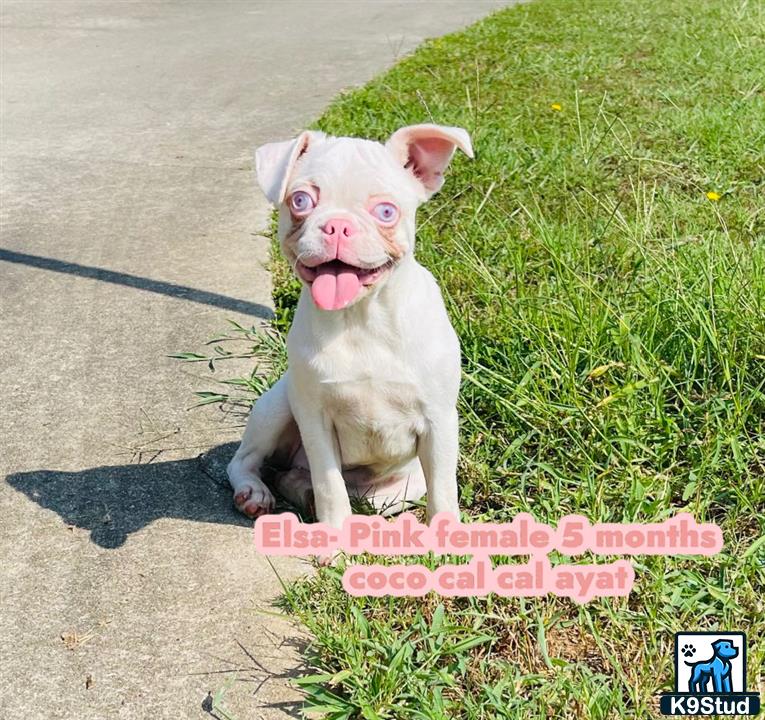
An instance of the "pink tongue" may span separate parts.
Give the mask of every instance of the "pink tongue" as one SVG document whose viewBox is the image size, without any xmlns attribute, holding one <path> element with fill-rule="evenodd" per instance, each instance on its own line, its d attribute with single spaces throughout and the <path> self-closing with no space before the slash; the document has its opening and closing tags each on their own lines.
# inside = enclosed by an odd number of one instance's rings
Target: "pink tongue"
<svg viewBox="0 0 765 720">
<path fill-rule="evenodd" d="M 311 292 L 314 301 L 319 308 L 325 310 L 337 310 L 343 308 L 353 301 L 361 288 L 361 284 L 356 273 L 348 270 L 342 270 L 329 266 L 320 266 L 317 270 L 317 275 L 311 286 Z"/>
</svg>

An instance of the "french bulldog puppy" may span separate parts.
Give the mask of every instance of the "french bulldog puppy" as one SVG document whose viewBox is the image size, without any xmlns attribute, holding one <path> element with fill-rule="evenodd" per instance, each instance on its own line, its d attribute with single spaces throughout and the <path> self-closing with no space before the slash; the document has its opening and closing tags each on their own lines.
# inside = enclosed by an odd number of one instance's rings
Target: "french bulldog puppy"
<svg viewBox="0 0 765 720">
<path fill-rule="evenodd" d="M 434 277 L 414 259 L 416 210 L 444 184 L 443 174 L 456 148 L 473 158 L 469 135 L 461 128 L 424 124 L 401 128 L 385 143 L 305 131 L 294 140 L 267 144 L 256 150 L 257 179 L 268 200 L 279 208 L 279 236 L 282 250 L 303 286 L 288 340 L 288 371 L 254 405 L 240 446 L 227 468 L 236 507 L 252 519 L 273 509 L 274 497 L 261 478 L 265 462 L 280 469 L 274 480 L 276 490 L 300 507 L 311 509 L 319 521 L 339 528 L 352 511 L 348 494 L 366 498 L 379 513 L 391 514 L 402 510 L 427 493 L 427 517 L 446 510 L 459 517 L 456 475 L 458 455 L 458 419 L 456 407 L 460 377 L 460 348 Z"/>
</svg>

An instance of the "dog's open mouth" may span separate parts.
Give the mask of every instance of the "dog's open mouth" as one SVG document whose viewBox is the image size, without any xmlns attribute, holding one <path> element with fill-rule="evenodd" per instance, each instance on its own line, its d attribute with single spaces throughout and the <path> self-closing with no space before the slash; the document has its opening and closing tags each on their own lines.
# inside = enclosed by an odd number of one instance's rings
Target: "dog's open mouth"
<svg viewBox="0 0 765 720">
<path fill-rule="evenodd" d="M 310 267 L 298 261 L 296 265 L 298 275 L 309 284 L 312 297 L 316 305 L 322 310 L 336 310 L 344 308 L 356 299 L 364 287 L 373 285 L 391 266 L 392 261 L 375 268 L 362 268 L 353 266 L 338 260 L 334 260 Z"/>
</svg>

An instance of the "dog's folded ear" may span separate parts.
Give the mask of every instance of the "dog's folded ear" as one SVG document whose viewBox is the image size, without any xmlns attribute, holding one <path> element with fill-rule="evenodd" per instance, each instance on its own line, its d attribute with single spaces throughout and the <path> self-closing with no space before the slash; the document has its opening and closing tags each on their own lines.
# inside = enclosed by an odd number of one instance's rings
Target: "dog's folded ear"
<svg viewBox="0 0 765 720">
<path fill-rule="evenodd" d="M 412 173 L 422 186 L 424 191 L 424 199 L 428 198 L 440 189 L 444 181 L 443 174 L 457 147 L 469 157 L 474 157 L 470 138 L 466 130 L 456 127 L 449 127 L 432 124 L 420 124 L 401 128 L 393 133 L 385 145 L 393 154 L 397 161 Z"/>
<path fill-rule="evenodd" d="M 267 198 L 272 204 L 277 206 L 283 202 L 289 180 L 295 165 L 299 158 L 308 151 L 310 145 L 322 139 L 325 134 L 315 131 L 304 131 L 296 139 L 280 142 L 269 143 L 257 148 L 255 155 L 255 164 L 258 183 Z"/>
</svg>

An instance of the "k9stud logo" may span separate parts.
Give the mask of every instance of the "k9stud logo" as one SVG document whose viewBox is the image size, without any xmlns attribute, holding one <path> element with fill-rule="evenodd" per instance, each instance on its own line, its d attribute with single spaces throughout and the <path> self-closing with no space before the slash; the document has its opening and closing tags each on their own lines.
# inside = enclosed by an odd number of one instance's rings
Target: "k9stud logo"
<svg viewBox="0 0 765 720">
<path fill-rule="evenodd" d="M 671 693 L 662 693 L 660 701 L 661 714 L 668 715 L 710 716 L 715 715 L 757 715 L 760 709 L 760 699 L 758 693 L 746 693 L 746 635 L 741 632 L 680 632 L 675 635 L 675 691 Z"/>
</svg>

